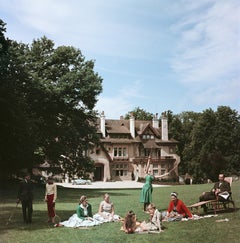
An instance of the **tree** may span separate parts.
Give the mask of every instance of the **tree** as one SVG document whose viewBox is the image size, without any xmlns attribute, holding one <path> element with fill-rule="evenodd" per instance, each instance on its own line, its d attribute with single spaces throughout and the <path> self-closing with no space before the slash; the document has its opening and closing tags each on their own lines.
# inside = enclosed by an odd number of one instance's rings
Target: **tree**
<svg viewBox="0 0 240 243">
<path fill-rule="evenodd" d="M 14 171 L 32 163 L 33 158 L 34 142 L 31 138 L 30 132 L 31 122 L 28 117 L 27 106 L 22 92 L 24 84 L 23 80 L 27 81 L 27 75 L 21 57 L 24 51 L 24 46 L 20 44 L 16 44 L 15 42 L 5 38 L 4 33 L 6 31 L 4 22 L 0 20 L 0 87 L 0 110 L 1 114 L 0 127 L 0 152 L 1 176 L 5 176 L 7 171 Z"/>
<path fill-rule="evenodd" d="M 171 137 L 177 140 L 178 141 L 177 152 L 178 154 L 181 158 L 181 162 L 179 168 L 179 172 L 182 174 L 189 173 L 189 166 L 188 164 L 189 160 L 193 157 L 187 158 L 189 157 L 185 156 L 185 152 L 184 152 L 188 147 L 191 142 L 191 133 L 195 124 L 197 121 L 200 114 L 192 111 L 184 112 L 181 113 L 173 116 L 172 112 L 168 111 L 169 131 L 169 135 L 170 139 Z"/>
<path fill-rule="evenodd" d="M 236 111 L 232 110 L 228 107 L 220 106 L 215 113 L 212 109 L 208 109 L 202 112 L 192 130 L 190 136 L 191 138 L 190 143 L 186 144 L 183 154 L 184 160 L 188 161 L 188 169 L 195 177 L 216 180 L 219 173 L 235 173 L 239 172 L 239 165 L 237 165 L 237 161 L 239 161 L 239 144 L 240 134 L 236 131 L 239 131 L 240 122 L 239 116 Z"/>
<path fill-rule="evenodd" d="M 125 119 L 129 119 L 131 116 L 132 115 L 134 116 L 136 120 L 152 120 L 153 118 L 153 114 L 148 112 L 143 109 L 139 108 L 141 107 L 137 107 L 132 111 L 128 112 L 125 116 Z"/>
<path fill-rule="evenodd" d="M 6 165 L 10 163 L 11 168 L 5 166 L 6 171 L 11 172 L 24 167 L 30 167 L 36 163 L 47 161 L 52 164 L 61 165 L 66 170 L 71 173 L 75 173 L 80 175 L 93 170 L 93 163 L 87 155 L 88 149 L 94 145 L 98 140 L 96 133 L 96 125 L 97 113 L 94 109 L 98 96 L 102 90 L 102 79 L 98 74 L 94 72 L 94 61 L 86 61 L 80 50 L 73 47 L 63 46 L 55 48 L 53 42 L 45 37 L 33 41 L 30 46 L 12 41 L 2 38 L 4 30 L 2 22 L 1 35 L 1 46 L 4 46 L 6 41 L 9 45 L 5 52 L 1 52 L 1 59 L 5 60 L 3 72 L 0 89 L 1 94 L 7 94 L 4 96 L 1 95 L 0 106 L 5 115 L 3 120 L 0 121 L 1 129 L 7 131 L 1 139 L 1 144 L 7 139 L 8 143 L 4 148 L 8 147 L 7 151 L 1 151 L 1 163 Z M 12 136 L 7 135 L 8 131 L 12 131 Z"/>
</svg>

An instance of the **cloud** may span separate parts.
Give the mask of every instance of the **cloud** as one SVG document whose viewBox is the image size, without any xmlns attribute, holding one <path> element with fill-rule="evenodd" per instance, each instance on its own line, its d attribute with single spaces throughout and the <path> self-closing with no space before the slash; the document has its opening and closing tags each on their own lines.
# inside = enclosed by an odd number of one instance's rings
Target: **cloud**
<svg viewBox="0 0 240 243">
<path fill-rule="evenodd" d="M 96 110 L 98 110 L 98 112 L 104 111 L 107 118 L 110 119 L 116 119 L 120 117 L 122 115 L 124 116 L 129 109 L 130 112 L 131 108 L 131 103 L 130 105 L 129 101 L 125 100 L 120 97 L 107 97 L 101 96 L 103 97 L 100 97 L 96 107 Z"/>
<path fill-rule="evenodd" d="M 215 103 L 227 102 L 228 99 L 235 100 L 239 99 L 239 95 L 237 95 L 235 89 L 236 84 L 240 83 L 240 73 L 239 69 L 240 57 L 240 20 L 239 16 L 240 8 L 240 2 L 233 0 L 226 1 L 220 0 L 209 1 L 207 6 L 205 1 L 201 6 L 199 1 L 196 6 L 191 6 L 195 11 L 189 12 L 186 10 L 184 17 L 182 16 L 176 24 L 172 26 L 172 31 L 179 36 L 176 53 L 172 61 L 172 66 L 173 70 L 179 78 L 179 80 L 185 87 L 193 92 L 195 97 L 194 100 L 198 103 L 206 103 L 209 99 Z"/>
<path fill-rule="evenodd" d="M 142 4 L 139 10 L 132 2 L 129 7 L 128 1 L 115 1 L 101 0 L 81 1 L 71 0 L 67 1 L 63 0 L 45 0 L 39 1 L 23 0 L 13 1 L 4 4 L 4 8 L 10 10 L 14 13 L 14 18 L 25 28 L 30 28 L 34 31 L 39 31 L 51 39 L 55 40 L 56 44 L 60 45 L 68 43 L 79 48 L 85 52 L 97 55 L 102 55 L 116 57 L 132 58 L 136 59 L 141 58 L 147 59 L 146 50 L 151 51 L 151 47 L 148 41 L 152 39 L 158 40 L 162 38 L 161 31 L 157 32 L 156 29 L 144 26 L 148 20 L 154 18 L 145 9 Z M 135 22 L 137 18 L 140 22 Z M 36 36 L 37 39 L 42 36 Z"/>
<path fill-rule="evenodd" d="M 197 93 L 199 94 L 192 98 L 194 99 L 197 104 L 203 105 L 208 104 L 210 100 L 212 105 L 218 105 L 223 103 L 226 104 L 239 100 L 239 96 L 240 84 L 239 80 L 226 80 L 226 82 L 225 83 L 221 83 L 210 86 L 206 89 L 204 89 L 204 88 Z"/>
<path fill-rule="evenodd" d="M 137 107 L 137 100 L 140 99 L 146 99 L 148 98 L 140 94 L 144 93 L 140 90 L 143 88 L 141 81 L 135 81 L 131 83 L 123 86 L 122 85 L 118 86 L 121 88 L 115 90 L 115 92 L 111 95 L 113 96 L 100 95 L 96 108 L 99 112 L 104 111 L 106 116 L 109 118 L 117 118 L 121 116 L 121 115 L 125 115 L 130 111 Z"/>
<path fill-rule="evenodd" d="M 44 0 L 40 1 L 24 0 L 13 0 L 0 2 L 0 14 L 6 17 L 7 29 L 10 34 L 9 38 L 26 43 L 31 43 L 33 38 L 39 38 L 45 35 L 54 41 L 56 45 L 71 45 L 81 50 L 86 59 L 96 59 L 96 69 L 100 76 L 104 78 L 103 92 L 99 98 L 98 107 L 106 112 L 106 115 L 118 117 L 139 106 L 149 111 L 153 108 L 158 113 L 158 107 L 165 107 L 178 112 L 188 109 L 191 104 L 191 110 L 198 110 L 205 106 L 210 107 L 214 104 L 239 106 L 239 96 L 237 92 L 240 74 L 239 66 L 240 60 L 240 25 L 239 20 L 240 4 L 239 0 L 203 0 L 199 1 L 185 0 L 172 1 L 140 0 L 111 0 L 91 0 L 87 1 L 71 0 Z"/>
</svg>

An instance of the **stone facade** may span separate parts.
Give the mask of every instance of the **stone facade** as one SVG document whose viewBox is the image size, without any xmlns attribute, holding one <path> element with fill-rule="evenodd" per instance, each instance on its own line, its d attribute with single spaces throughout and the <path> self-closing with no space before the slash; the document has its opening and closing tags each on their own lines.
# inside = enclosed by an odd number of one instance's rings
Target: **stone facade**
<svg viewBox="0 0 240 243">
<path fill-rule="evenodd" d="M 180 162 L 180 158 L 176 153 L 176 146 L 178 142 L 176 140 L 168 138 L 168 122 L 164 112 L 159 121 L 158 114 L 154 116 L 152 121 L 144 121 L 136 120 L 132 115 L 128 121 L 122 117 L 118 120 L 105 119 L 104 111 L 102 113 L 98 124 L 100 140 L 100 145 L 93 150 L 90 156 L 95 162 L 96 170 L 94 174 L 94 180 L 97 181 L 124 180 L 136 180 L 145 176 L 144 171 L 149 154 L 151 154 L 152 159 L 150 168 L 154 175 L 162 176 L 161 178 L 178 178 L 178 166 Z"/>
</svg>

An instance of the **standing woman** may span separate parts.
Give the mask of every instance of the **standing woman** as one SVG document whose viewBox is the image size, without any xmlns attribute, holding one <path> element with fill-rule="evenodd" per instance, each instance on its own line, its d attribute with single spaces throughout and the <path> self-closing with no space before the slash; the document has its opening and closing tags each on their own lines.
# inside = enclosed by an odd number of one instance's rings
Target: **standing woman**
<svg viewBox="0 0 240 243">
<path fill-rule="evenodd" d="M 147 211 L 147 207 L 152 201 L 152 190 L 153 192 L 152 181 L 154 180 L 154 176 L 151 174 L 151 170 L 149 168 L 150 166 L 151 156 L 149 155 L 146 168 L 145 169 L 146 176 L 145 177 L 145 183 L 141 191 L 140 198 L 140 203 L 144 203 L 144 211 Z"/>
<path fill-rule="evenodd" d="M 55 202 L 57 198 L 57 187 L 55 183 L 53 182 L 53 178 L 51 177 L 49 177 L 46 184 L 45 199 L 46 203 L 47 201 L 48 215 L 48 222 L 50 222 L 54 223 L 55 211 Z"/>
</svg>

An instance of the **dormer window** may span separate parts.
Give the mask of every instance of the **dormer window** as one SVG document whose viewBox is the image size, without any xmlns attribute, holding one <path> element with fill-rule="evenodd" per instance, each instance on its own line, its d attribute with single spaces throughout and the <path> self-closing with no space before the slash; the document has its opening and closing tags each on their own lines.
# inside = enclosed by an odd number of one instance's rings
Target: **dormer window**
<svg viewBox="0 0 240 243">
<path fill-rule="evenodd" d="M 151 140 L 155 139 L 154 135 L 147 134 L 143 134 L 142 138 L 146 140 L 148 140 L 153 139 Z"/>
</svg>

